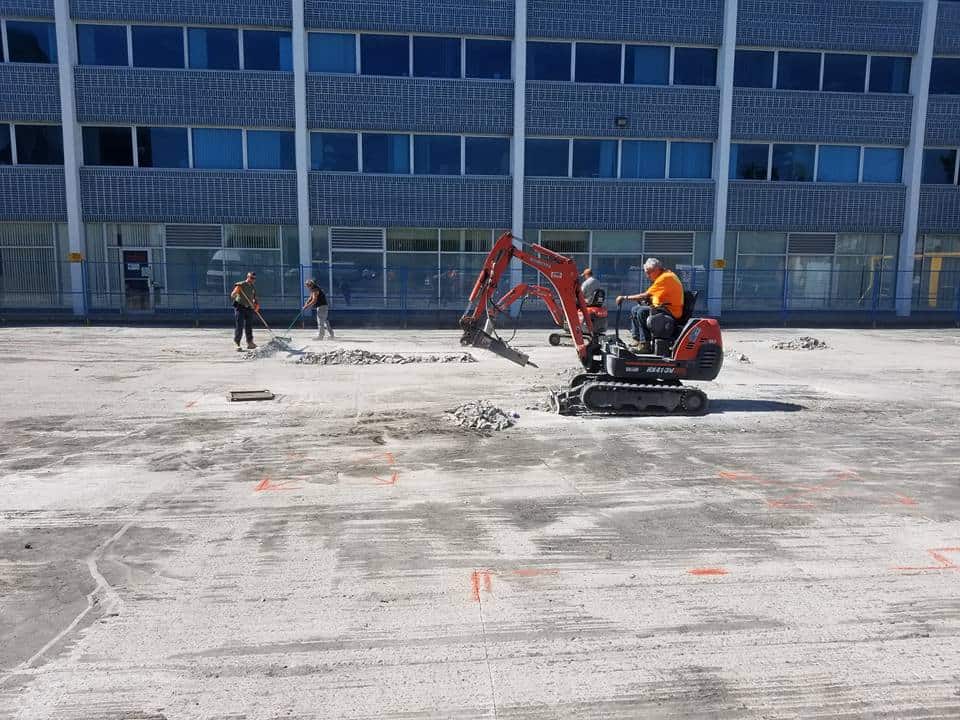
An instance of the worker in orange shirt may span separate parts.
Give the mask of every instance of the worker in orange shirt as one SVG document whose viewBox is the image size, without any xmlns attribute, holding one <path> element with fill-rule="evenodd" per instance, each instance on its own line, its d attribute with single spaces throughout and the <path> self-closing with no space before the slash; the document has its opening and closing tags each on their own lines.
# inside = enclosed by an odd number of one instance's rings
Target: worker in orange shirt
<svg viewBox="0 0 960 720">
<path fill-rule="evenodd" d="M 631 312 L 632 324 L 633 347 L 640 352 L 650 352 L 652 339 L 647 320 L 651 312 L 661 309 L 667 311 L 677 320 L 682 316 L 684 295 L 682 283 L 675 273 L 664 268 L 660 260 L 650 257 L 643 265 L 643 269 L 651 284 L 645 292 L 637 294 L 617 297 L 616 302 L 619 306 L 624 300 L 643 301 L 647 303 L 635 306 Z"/>
</svg>

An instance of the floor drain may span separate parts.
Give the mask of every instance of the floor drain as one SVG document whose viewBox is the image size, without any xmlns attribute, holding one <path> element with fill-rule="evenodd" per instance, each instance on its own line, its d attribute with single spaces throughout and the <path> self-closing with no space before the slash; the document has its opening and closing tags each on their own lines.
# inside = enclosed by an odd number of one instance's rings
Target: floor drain
<svg viewBox="0 0 960 720">
<path fill-rule="evenodd" d="M 228 397 L 229 401 L 254 401 L 271 400 L 276 397 L 270 390 L 238 390 L 236 391 L 230 391 Z"/>
</svg>

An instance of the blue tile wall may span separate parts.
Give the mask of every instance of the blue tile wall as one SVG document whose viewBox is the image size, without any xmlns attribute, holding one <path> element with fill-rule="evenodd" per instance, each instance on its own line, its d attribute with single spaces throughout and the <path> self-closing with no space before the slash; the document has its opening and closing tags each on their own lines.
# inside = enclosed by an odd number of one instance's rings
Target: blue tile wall
<svg viewBox="0 0 960 720">
<path fill-rule="evenodd" d="M 65 185 L 63 168 L 57 167 L 7 167 L 0 167 L 0 219 L 7 221 L 66 221 Z"/>
<path fill-rule="evenodd" d="M 192 23 L 209 23 L 214 24 L 291 27 L 292 23 L 291 6 L 290 0 L 70 0 L 71 16 L 78 20 L 126 20 L 185 24 Z"/>
<path fill-rule="evenodd" d="M 816 183 L 788 183 L 731 181 L 729 185 L 727 227 L 731 230 L 780 230 L 822 232 L 900 232 L 904 213 L 905 187 L 901 185 L 851 185 Z"/>
<path fill-rule="evenodd" d="M 953 145 L 960 146 L 960 95 L 930 95 L 928 100 L 927 115 L 925 130 L 925 141 L 927 145 Z"/>
<path fill-rule="evenodd" d="M 308 125 L 313 128 L 376 129 L 440 132 L 479 132 L 511 135 L 513 119 L 513 84 L 508 81 L 452 80 L 309 74 L 307 81 L 307 107 Z"/>
<path fill-rule="evenodd" d="M 292 73 L 245 71 L 154 70 L 135 68 L 99 68 L 77 67 L 75 71 L 77 114 L 80 122 L 107 122 L 181 125 L 195 123 L 199 124 L 294 127 L 294 82 Z"/>
<path fill-rule="evenodd" d="M 0 64 L 0 120 L 27 120 L 60 122 L 59 81 L 57 66 L 12 63 L 14 64 Z"/>
<path fill-rule="evenodd" d="M 761 140 L 780 139 L 796 141 L 851 142 L 905 146 L 909 140 L 912 115 L 912 97 L 904 95 L 805 92 L 736 88 L 733 100 L 732 139 L 737 140 Z"/>
<path fill-rule="evenodd" d="M 55 13 L 54 4 L 53 0 L 0 0 L 0 16 L 7 17 L 40 18 L 53 18 Z"/>
<path fill-rule="evenodd" d="M 514 0 L 305 0 L 305 19 L 307 28 L 467 34 L 480 35 L 512 36 L 514 28 Z"/>
<path fill-rule="evenodd" d="M 219 171 L 92 168 L 81 168 L 81 194 L 83 217 L 86 222 L 102 221 L 297 224 L 296 175 L 294 171 Z"/>
<path fill-rule="evenodd" d="M 737 45 L 846 50 L 863 50 L 915 53 L 918 47 L 922 5 L 918 2 L 897 2 L 880 0 L 740 0 L 738 7 Z"/>
<path fill-rule="evenodd" d="M 722 36 L 723 0 L 620 0 L 616 3 L 605 0 L 528 0 L 527 32 L 530 37 L 585 39 L 602 39 L 700 43 L 720 45 Z"/>
<path fill-rule="evenodd" d="M 310 173 L 311 222 L 319 225 L 442 227 L 473 228 L 510 227 L 512 194 L 510 178 L 400 176 Z"/>
<path fill-rule="evenodd" d="M 956 2 L 945 2 L 938 3 L 938 15 L 935 36 L 934 52 L 946 54 L 960 54 L 960 5 Z"/>
<path fill-rule="evenodd" d="M 718 132 L 719 88 L 663 87 L 608 85 L 537 81 L 527 83 L 527 134 L 532 135 L 638 137 L 681 137 L 716 138 Z M 613 122 L 618 115 L 628 118 L 628 128 L 616 129 Z"/>
<path fill-rule="evenodd" d="M 933 232 L 956 233 L 960 232 L 960 188 L 953 186 L 938 186 L 928 185 L 922 187 L 920 193 L 919 216 L 918 228 L 920 232 Z"/>
<path fill-rule="evenodd" d="M 660 182 L 598 181 L 528 178 L 525 184 L 525 227 L 555 229 L 609 229 L 708 230 L 712 227 L 714 200 L 714 182 Z"/>
</svg>

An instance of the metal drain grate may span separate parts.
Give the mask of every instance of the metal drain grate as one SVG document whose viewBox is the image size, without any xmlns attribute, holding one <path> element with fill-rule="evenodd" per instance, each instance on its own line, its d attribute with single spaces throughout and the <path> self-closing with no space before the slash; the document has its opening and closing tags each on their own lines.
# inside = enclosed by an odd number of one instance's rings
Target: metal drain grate
<svg viewBox="0 0 960 720">
<path fill-rule="evenodd" d="M 272 400 L 276 397 L 270 390 L 238 390 L 229 392 L 228 397 L 229 401 L 253 401 Z"/>
</svg>

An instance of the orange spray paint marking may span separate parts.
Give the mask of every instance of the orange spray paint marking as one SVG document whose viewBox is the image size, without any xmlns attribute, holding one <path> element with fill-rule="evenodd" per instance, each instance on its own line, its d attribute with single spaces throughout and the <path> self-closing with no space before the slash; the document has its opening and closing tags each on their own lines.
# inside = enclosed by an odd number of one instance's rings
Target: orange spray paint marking
<svg viewBox="0 0 960 720">
<path fill-rule="evenodd" d="M 728 571 L 722 568 L 695 568 L 687 571 L 689 574 L 697 576 L 720 576 L 728 574 Z"/>
<path fill-rule="evenodd" d="M 196 405 L 197 401 L 193 400 L 186 403 L 185 408 L 189 409 Z"/>
<path fill-rule="evenodd" d="M 960 567 L 944 555 L 944 553 L 960 553 L 960 547 L 928 548 L 927 553 L 939 564 L 932 566 L 910 567 L 899 566 L 892 569 L 899 571 L 915 571 L 946 570 L 955 571 L 960 570 Z"/>
<path fill-rule="evenodd" d="M 912 497 L 897 493 L 895 495 L 895 499 L 894 503 L 909 506 L 915 506 L 919 504 L 918 501 L 913 498 Z"/>
<path fill-rule="evenodd" d="M 395 464 L 395 458 L 392 452 L 385 452 L 385 458 L 387 459 L 388 465 L 392 465 L 391 466 Z"/>
<path fill-rule="evenodd" d="M 534 577 L 548 575 L 559 575 L 559 569 L 550 569 L 522 568 L 513 570 L 513 574 L 522 577 Z"/>
<path fill-rule="evenodd" d="M 393 472 L 389 480 L 384 480 L 380 478 L 375 476 L 375 480 L 377 480 L 377 484 L 380 485 L 392 486 L 397 484 L 399 478 L 399 474 L 397 472 Z"/>
<path fill-rule="evenodd" d="M 300 489 L 300 485 L 295 485 L 293 481 L 285 481 L 277 483 L 273 483 L 268 477 L 264 477 L 254 488 L 254 492 L 293 490 Z"/>
<path fill-rule="evenodd" d="M 471 574 L 471 596 L 475 602 L 480 602 L 480 590 L 482 585 L 484 592 L 488 594 L 492 594 L 492 582 L 491 573 L 486 570 L 474 571 Z"/>
</svg>

